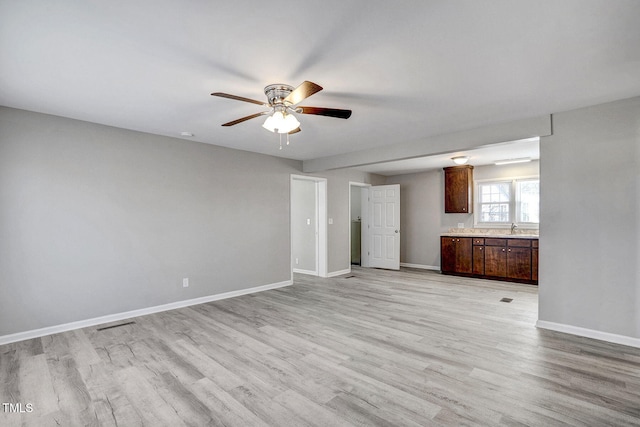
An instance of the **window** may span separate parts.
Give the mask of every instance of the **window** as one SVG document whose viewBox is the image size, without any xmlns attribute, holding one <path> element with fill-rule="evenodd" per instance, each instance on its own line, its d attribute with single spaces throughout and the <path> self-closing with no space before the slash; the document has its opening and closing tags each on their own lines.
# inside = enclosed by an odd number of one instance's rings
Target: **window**
<svg viewBox="0 0 640 427">
<path fill-rule="evenodd" d="M 521 226 L 537 228 L 539 221 L 539 178 L 525 178 L 521 179 L 513 179 L 477 182 L 477 205 L 475 217 L 475 225 L 480 226 L 491 227 L 508 225 L 515 223 Z"/>
<path fill-rule="evenodd" d="M 516 223 L 539 223 L 539 179 L 529 179 L 516 181 L 516 198 L 517 218 Z"/>
</svg>

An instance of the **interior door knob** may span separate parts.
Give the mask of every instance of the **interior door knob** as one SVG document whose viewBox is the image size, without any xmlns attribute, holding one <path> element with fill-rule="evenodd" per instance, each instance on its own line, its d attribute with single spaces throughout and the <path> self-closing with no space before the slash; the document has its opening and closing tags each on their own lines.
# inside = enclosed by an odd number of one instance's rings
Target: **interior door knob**
<svg viewBox="0 0 640 427">
<path fill-rule="evenodd" d="M 396 228 L 395 233 L 399 233 L 399 229 L 398 231 Z"/>
</svg>

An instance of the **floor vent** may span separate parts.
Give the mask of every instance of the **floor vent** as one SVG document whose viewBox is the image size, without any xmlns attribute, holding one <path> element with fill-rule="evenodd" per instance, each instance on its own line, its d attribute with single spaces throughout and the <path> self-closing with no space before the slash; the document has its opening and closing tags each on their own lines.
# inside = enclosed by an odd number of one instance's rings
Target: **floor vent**
<svg viewBox="0 0 640 427">
<path fill-rule="evenodd" d="M 509 303 L 513 301 L 513 299 L 511 298 L 505 298 L 507 297 L 503 298 L 499 301 L 502 302 Z"/>
<path fill-rule="evenodd" d="M 124 323 L 115 325 L 98 328 L 97 327 L 97 331 L 101 331 L 124 326 L 133 324 L 137 323 L 135 321 L 131 321 L 131 322 Z"/>
</svg>

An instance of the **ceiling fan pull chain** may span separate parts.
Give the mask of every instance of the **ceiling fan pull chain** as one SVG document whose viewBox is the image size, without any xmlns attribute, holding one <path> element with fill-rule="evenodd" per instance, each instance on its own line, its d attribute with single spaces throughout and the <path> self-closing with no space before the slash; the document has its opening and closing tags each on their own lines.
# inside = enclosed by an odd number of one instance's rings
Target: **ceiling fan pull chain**
<svg viewBox="0 0 640 427">
<path fill-rule="evenodd" d="M 282 150 L 282 134 L 280 133 L 278 133 L 279 137 L 279 150 Z"/>
<path fill-rule="evenodd" d="M 287 133 L 286 142 L 287 147 L 289 144 L 289 133 Z"/>
</svg>

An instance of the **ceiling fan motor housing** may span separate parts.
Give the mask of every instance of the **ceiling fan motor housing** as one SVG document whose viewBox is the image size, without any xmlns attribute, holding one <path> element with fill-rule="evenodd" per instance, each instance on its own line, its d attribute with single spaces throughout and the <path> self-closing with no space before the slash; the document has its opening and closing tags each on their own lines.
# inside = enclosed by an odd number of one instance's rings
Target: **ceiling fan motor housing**
<svg viewBox="0 0 640 427">
<path fill-rule="evenodd" d="M 264 92 L 268 99 L 269 105 L 273 107 L 277 105 L 285 105 L 284 100 L 294 89 L 292 86 L 283 84 L 273 84 L 265 87 Z"/>
</svg>

